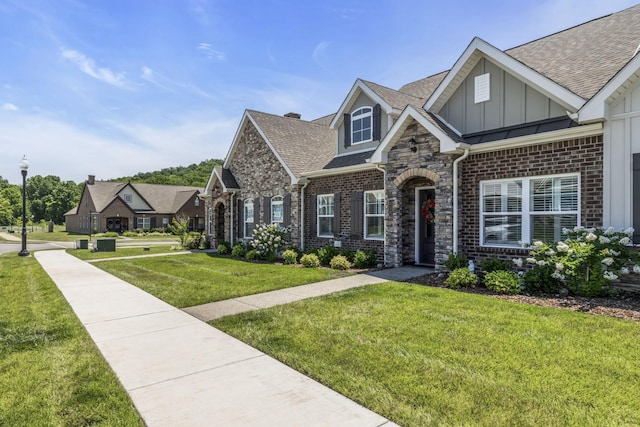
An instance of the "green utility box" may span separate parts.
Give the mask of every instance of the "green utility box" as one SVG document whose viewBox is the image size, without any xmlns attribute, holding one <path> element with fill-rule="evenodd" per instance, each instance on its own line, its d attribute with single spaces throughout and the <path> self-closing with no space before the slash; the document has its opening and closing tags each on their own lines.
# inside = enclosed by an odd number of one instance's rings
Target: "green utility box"
<svg viewBox="0 0 640 427">
<path fill-rule="evenodd" d="M 77 239 L 76 242 L 76 249 L 88 249 L 88 239 Z"/>
<path fill-rule="evenodd" d="M 115 239 L 102 238 L 94 240 L 96 241 L 94 245 L 95 251 L 100 252 L 115 252 L 116 250 L 116 243 Z"/>
</svg>

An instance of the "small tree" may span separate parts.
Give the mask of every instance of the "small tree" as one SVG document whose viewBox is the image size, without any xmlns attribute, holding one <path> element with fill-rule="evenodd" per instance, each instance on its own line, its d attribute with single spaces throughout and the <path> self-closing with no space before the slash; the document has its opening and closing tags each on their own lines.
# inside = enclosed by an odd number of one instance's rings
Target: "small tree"
<svg viewBox="0 0 640 427">
<path fill-rule="evenodd" d="M 191 219 L 187 216 L 181 215 L 173 218 L 172 222 L 168 225 L 168 229 L 171 233 L 180 237 L 181 245 L 184 247 L 187 241 L 188 235 L 188 226 Z"/>
</svg>

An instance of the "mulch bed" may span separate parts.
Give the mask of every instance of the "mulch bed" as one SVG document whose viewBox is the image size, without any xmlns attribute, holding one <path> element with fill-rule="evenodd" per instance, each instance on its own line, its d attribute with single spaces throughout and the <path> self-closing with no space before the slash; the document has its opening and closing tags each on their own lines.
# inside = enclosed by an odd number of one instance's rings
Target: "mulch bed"
<svg viewBox="0 0 640 427">
<path fill-rule="evenodd" d="M 624 291 L 618 291 L 607 297 L 584 297 L 552 295 L 529 295 L 525 294 L 513 295 L 507 295 L 497 294 L 481 286 L 460 289 L 461 292 L 481 294 L 500 299 L 523 303 L 582 312 L 599 315 L 603 315 L 640 322 L 640 293 Z M 446 288 L 443 283 L 447 276 L 436 274 L 429 274 L 412 279 L 407 282 L 430 286 Z"/>
</svg>

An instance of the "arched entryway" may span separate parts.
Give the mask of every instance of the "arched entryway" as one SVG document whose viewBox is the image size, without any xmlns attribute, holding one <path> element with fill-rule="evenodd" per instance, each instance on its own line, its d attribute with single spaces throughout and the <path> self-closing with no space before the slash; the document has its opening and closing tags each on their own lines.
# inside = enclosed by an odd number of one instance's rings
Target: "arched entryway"
<svg viewBox="0 0 640 427">
<path fill-rule="evenodd" d="M 225 213 L 226 209 L 224 203 L 219 203 L 216 208 L 215 227 L 215 235 L 216 243 L 219 244 L 225 240 Z"/>
</svg>

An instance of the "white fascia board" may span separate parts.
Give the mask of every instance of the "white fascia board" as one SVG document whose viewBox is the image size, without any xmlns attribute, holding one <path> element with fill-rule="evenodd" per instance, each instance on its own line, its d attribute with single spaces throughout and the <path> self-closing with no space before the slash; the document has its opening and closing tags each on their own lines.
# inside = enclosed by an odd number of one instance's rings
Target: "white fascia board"
<svg viewBox="0 0 640 427">
<path fill-rule="evenodd" d="M 309 172 L 304 174 L 301 179 L 306 178 L 314 178 L 346 174 L 351 173 L 369 170 L 377 169 L 375 164 L 372 162 L 339 168 L 331 169 L 325 169 Z"/>
<path fill-rule="evenodd" d="M 467 146 L 472 153 L 480 153 L 520 147 L 524 146 L 540 144 L 557 141 L 598 135 L 603 133 L 603 124 L 600 122 L 586 125 L 539 134 L 528 135 L 520 137 L 490 142 L 470 145 Z M 455 150 L 450 150 L 446 152 L 457 151 Z"/>
<path fill-rule="evenodd" d="M 214 178 L 217 177 L 215 166 L 214 167 L 212 170 L 212 172 L 208 181 L 205 187 L 204 192 L 206 194 L 211 194 L 212 191 L 211 191 Z"/>
<path fill-rule="evenodd" d="M 614 95 L 617 91 L 626 92 L 626 89 L 622 87 L 626 84 L 631 85 L 640 79 L 640 55 L 636 55 L 611 79 L 578 111 L 578 119 L 579 123 L 587 123 L 593 121 L 604 120 L 606 113 L 606 105 L 610 97 Z M 624 90 L 620 91 L 621 87 Z"/>
<path fill-rule="evenodd" d="M 363 92 L 375 102 L 380 104 L 387 114 L 395 113 L 399 115 L 399 110 L 394 110 L 389 104 L 364 83 L 361 79 L 357 79 L 335 115 L 329 126 L 331 129 L 335 129 L 340 123 L 347 108 L 351 103 L 354 97 L 358 95 L 358 90 Z"/>
<path fill-rule="evenodd" d="M 245 126 L 248 115 L 248 110 L 245 110 L 239 125 L 237 129 L 228 152 L 226 156 L 223 164 L 223 168 L 228 168 L 231 160 L 235 151 L 236 146 L 239 141 L 241 133 Z"/>
<path fill-rule="evenodd" d="M 440 141 L 440 152 L 448 152 L 458 147 L 458 144 L 439 128 L 427 119 L 418 111 L 413 106 L 409 105 L 405 109 L 401 114 L 371 157 L 371 163 L 383 163 L 387 161 L 386 155 L 400 136 L 399 132 L 405 128 L 404 123 L 409 117 L 413 118 Z"/>
<path fill-rule="evenodd" d="M 575 111 L 584 105 L 585 100 L 552 80 L 535 71 L 521 62 L 479 38 L 475 37 L 438 87 L 424 105 L 425 110 L 430 111 L 439 102 L 442 95 L 467 62 L 477 50 L 500 67 L 525 81 L 528 85 L 532 87 L 566 108 Z"/>
</svg>

